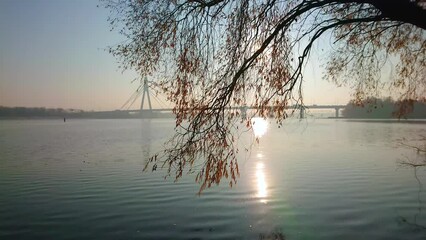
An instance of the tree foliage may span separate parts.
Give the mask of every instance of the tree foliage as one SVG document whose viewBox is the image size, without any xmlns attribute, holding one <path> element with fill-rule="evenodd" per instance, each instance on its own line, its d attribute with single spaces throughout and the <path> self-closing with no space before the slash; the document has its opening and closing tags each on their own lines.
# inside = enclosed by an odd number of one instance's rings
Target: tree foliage
<svg viewBox="0 0 426 240">
<path fill-rule="evenodd" d="M 355 118 L 366 119 L 370 118 L 377 119 L 387 119 L 394 118 L 399 119 L 403 118 L 414 119 L 426 119 L 426 102 L 422 101 L 415 101 L 410 99 L 406 99 L 402 101 L 395 101 L 390 98 L 383 99 L 373 98 L 365 98 L 360 104 L 355 100 L 350 101 L 345 107 L 342 112 L 342 115 L 346 118 Z"/>
<path fill-rule="evenodd" d="M 104 4 L 111 10 L 110 23 L 127 37 L 127 41 L 111 48 L 111 52 L 121 60 L 124 68 L 134 68 L 144 76 L 166 71 L 152 85 L 173 103 L 176 116 L 176 135 L 169 141 L 163 155 L 154 156 L 150 161 L 154 170 L 159 163 L 178 179 L 186 169 L 191 172 L 197 159 L 203 162 L 202 167 L 198 169 L 197 181 L 201 183 L 201 190 L 214 183 L 218 184 L 223 177 L 228 178 L 231 185 L 235 183 L 238 172 L 235 123 L 241 120 L 241 111 L 230 107 L 245 105 L 257 108 L 253 114 L 264 117 L 273 115 L 280 125 L 285 117 L 289 105 L 303 105 L 302 90 L 303 76 L 304 68 L 315 45 L 321 38 L 330 39 L 330 47 L 325 47 L 329 55 L 325 63 L 324 77 L 339 84 L 350 84 L 353 88 L 356 99 L 360 101 L 385 89 L 395 92 L 401 98 L 418 99 L 425 95 L 425 35 L 426 21 L 424 0 L 288 0 L 284 1 L 270 0 L 103 0 Z M 381 79 L 381 69 L 390 62 L 394 65 L 392 80 Z M 245 123 L 249 129 L 252 123 L 246 118 Z"/>
</svg>

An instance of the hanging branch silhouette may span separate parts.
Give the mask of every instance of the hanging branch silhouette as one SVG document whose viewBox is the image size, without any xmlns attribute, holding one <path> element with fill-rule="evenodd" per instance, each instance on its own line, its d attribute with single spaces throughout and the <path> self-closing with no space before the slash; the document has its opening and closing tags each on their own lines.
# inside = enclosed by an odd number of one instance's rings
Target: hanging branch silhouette
<svg viewBox="0 0 426 240">
<path fill-rule="evenodd" d="M 126 37 L 127 41 L 110 48 L 111 53 L 121 60 L 123 69 L 133 68 L 145 75 L 154 74 L 166 65 L 168 70 L 168 76 L 152 84 L 159 91 L 163 93 L 174 106 L 176 117 L 176 134 L 168 141 L 164 153 L 153 156 L 148 164 L 153 170 L 160 166 L 167 168 L 169 174 L 179 179 L 185 171 L 198 171 L 196 179 L 201 184 L 200 191 L 227 178 L 231 186 L 235 184 L 239 171 L 238 166 L 237 127 L 242 118 L 240 110 L 228 107 L 246 105 L 257 108 L 252 114 L 262 117 L 273 116 L 280 125 L 286 116 L 286 109 L 291 105 L 303 106 L 302 88 L 304 67 L 320 38 L 332 39 L 332 46 L 325 67 L 325 78 L 339 85 L 346 84 L 354 88 L 354 97 L 360 102 L 367 97 L 376 95 L 385 87 L 399 95 L 401 99 L 425 99 L 425 38 L 426 18 L 424 1 L 352 0 L 290 0 L 286 1 L 262 0 L 103 0 L 104 5 L 111 10 L 110 24 Z M 392 79 L 385 80 L 380 77 L 381 69 L 391 61 L 398 60 Z M 249 119 L 244 119 L 244 124 L 248 129 L 252 127 Z M 201 168 L 194 169 L 196 160 L 202 164 Z"/>
</svg>

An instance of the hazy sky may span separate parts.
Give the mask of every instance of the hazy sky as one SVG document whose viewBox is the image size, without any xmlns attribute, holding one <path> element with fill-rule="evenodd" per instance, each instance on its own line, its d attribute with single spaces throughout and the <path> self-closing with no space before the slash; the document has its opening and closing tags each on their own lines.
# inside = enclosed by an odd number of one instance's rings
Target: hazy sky
<svg viewBox="0 0 426 240">
<path fill-rule="evenodd" d="M 50 107 L 73 108 L 88 110 L 112 110 L 120 108 L 123 104 L 137 88 L 137 83 L 130 82 L 138 76 L 134 71 L 127 71 L 122 74 L 116 59 L 106 51 L 107 47 L 118 43 L 124 40 L 117 32 L 110 32 L 110 27 L 107 21 L 109 10 L 96 6 L 100 3 L 96 0 L 0 0 L 0 106 Z M 308 105 L 312 103 L 323 104 L 345 104 L 349 99 L 348 90 L 336 86 L 321 79 L 322 71 L 317 65 L 313 64 L 308 67 L 304 88 L 305 101 Z M 138 100 L 134 107 L 139 108 Z M 312 57 L 314 62 L 317 57 Z"/>
</svg>

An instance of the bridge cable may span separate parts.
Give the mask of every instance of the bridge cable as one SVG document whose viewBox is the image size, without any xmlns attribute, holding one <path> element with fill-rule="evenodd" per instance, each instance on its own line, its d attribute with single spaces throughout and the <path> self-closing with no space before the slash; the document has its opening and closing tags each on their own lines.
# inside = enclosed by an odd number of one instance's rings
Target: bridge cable
<svg viewBox="0 0 426 240">
<path fill-rule="evenodd" d="M 123 109 L 133 100 L 134 103 L 134 99 L 138 97 L 138 95 L 140 95 L 139 89 L 140 91 L 141 87 L 140 85 L 138 88 L 130 97 L 121 107 L 120 109 L 122 110 Z"/>
</svg>

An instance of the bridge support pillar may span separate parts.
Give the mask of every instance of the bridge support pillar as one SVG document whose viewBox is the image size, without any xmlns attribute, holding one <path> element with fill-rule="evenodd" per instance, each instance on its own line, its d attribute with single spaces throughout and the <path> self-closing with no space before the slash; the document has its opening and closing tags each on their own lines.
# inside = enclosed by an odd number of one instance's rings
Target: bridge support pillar
<svg viewBox="0 0 426 240">
<path fill-rule="evenodd" d="M 241 109 L 240 110 L 242 119 L 246 119 L 247 117 L 247 106 L 243 106 L 239 108 Z"/>
<path fill-rule="evenodd" d="M 144 109 L 142 110 L 140 110 L 141 117 L 144 118 L 151 118 L 153 117 L 153 113 L 152 110 L 148 110 Z"/>
<path fill-rule="evenodd" d="M 337 108 L 336 106 L 335 111 L 335 118 L 339 118 L 339 114 L 340 108 Z"/>
<path fill-rule="evenodd" d="M 299 115 L 300 113 L 299 118 L 301 119 L 305 118 L 305 109 L 306 108 L 302 107 L 300 109 Z"/>
</svg>

